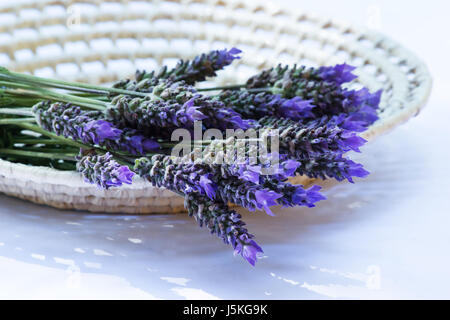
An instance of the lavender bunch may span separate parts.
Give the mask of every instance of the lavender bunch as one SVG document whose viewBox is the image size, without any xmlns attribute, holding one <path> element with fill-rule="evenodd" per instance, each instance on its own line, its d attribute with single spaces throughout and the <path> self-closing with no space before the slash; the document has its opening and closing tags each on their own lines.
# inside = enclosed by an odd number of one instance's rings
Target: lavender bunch
<svg viewBox="0 0 450 320">
<path fill-rule="evenodd" d="M 144 136 L 135 130 L 126 128 L 124 129 L 119 129 L 115 127 L 109 122 L 102 119 L 102 111 L 83 111 L 80 107 L 58 102 L 54 103 L 50 101 L 43 101 L 33 106 L 32 111 L 35 115 L 38 125 L 48 131 L 53 132 L 58 135 L 81 141 L 85 144 L 92 145 L 99 145 L 114 151 L 126 151 L 133 154 L 142 155 L 159 148 L 159 144 L 155 141 Z"/>
<path fill-rule="evenodd" d="M 111 187 L 118 187 L 124 184 L 131 184 L 134 173 L 126 166 L 121 165 L 114 160 L 111 154 L 107 153 L 104 155 L 98 155 L 93 152 L 81 150 L 76 167 L 77 171 L 81 173 L 85 181 L 89 183 L 96 184 L 99 188 L 108 189 Z"/>
<path fill-rule="evenodd" d="M 188 214 L 196 219 L 200 227 L 206 226 L 210 230 L 211 234 L 214 234 L 221 238 L 225 244 L 229 244 L 233 247 L 235 254 L 239 254 L 253 266 L 256 264 L 258 254 L 263 253 L 261 247 L 253 240 L 254 236 L 245 228 L 245 224 L 241 219 L 241 215 L 228 207 L 225 203 L 215 202 L 195 192 L 185 195 L 185 207 L 188 211 Z"/>
<path fill-rule="evenodd" d="M 164 79 L 174 81 L 183 81 L 187 84 L 192 85 L 198 82 L 206 80 L 207 77 L 213 77 L 217 75 L 216 72 L 231 64 L 235 60 L 240 58 L 237 55 L 242 51 L 233 47 L 232 49 L 216 50 L 196 56 L 193 60 L 180 60 L 174 68 L 170 69 L 164 66 L 157 72 L 153 71 L 149 72 L 143 71 L 136 71 L 135 81 L 129 80 L 123 80 L 114 84 L 114 88 L 120 88 L 132 91 L 147 92 L 152 92 L 153 88 L 158 85 L 160 79 Z"/>
<path fill-rule="evenodd" d="M 355 79 L 354 68 L 346 64 L 316 68 L 278 66 L 261 72 L 249 79 L 246 83 L 222 87 L 197 89 L 192 85 L 212 76 L 238 58 L 239 50 L 234 48 L 230 50 L 219 50 L 200 55 L 191 60 L 181 61 L 173 68 L 164 67 L 157 72 L 136 72 L 136 79 L 117 82 L 112 88 L 41 78 L 30 75 L 23 75 L 0 68 L 2 82 L 11 84 L 11 88 L 2 87 L 0 125 L 17 126 L 12 137 L 0 129 L 0 134 L 7 142 L 0 141 L 1 153 L 15 157 L 29 156 L 43 159 L 51 165 L 60 161 L 73 171 L 73 164 L 86 181 L 104 189 L 131 184 L 134 174 L 138 174 L 154 186 L 166 188 L 184 196 L 186 208 L 191 216 L 234 249 L 237 253 L 254 266 L 262 250 L 245 227 L 240 215 L 228 207 L 229 202 L 252 210 L 263 210 L 272 216 L 271 207 L 275 205 L 312 207 L 325 198 L 320 192 L 320 186 L 306 187 L 289 184 L 288 178 L 297 174 L 315 178 L 353 181 L 354 177 L 365 177 L 368 173 L 361 165 L 344 156 L 347 151 L 357 151 L 366 141 L 357 135 L 378 119 L 377 112 L 382 91 L 372 93 L 367 89 L 351 90 L 342 85 Z M 273 135 L 273 128 L 279 131 L 280 154 L 271 153 L 264 158 L 256 146 L 249 143 L 257 139 L 234 139 L 194 142 L 204 155 L 199 161 L 195 151 L 180 159 L 163 154 L 166 150 L 160 149 L 158 154 L 150 156 L 150 152 L 160 147 L 154 139 L 166 139 L 176 128 L 184 128 L 191 132 L 200 119 L 204 130 L 214 128 L 223 131 L 227 129 L 259 129 L 263 138 Z M 222 145 L 226 148 L 235 142 L 241 157 L 243 152 L 245 160 L 235 158 L 235 154 L 216 149 Z M 26 136 L 23 129 L 33 130 L 42 135 L 38 137 Z M 201 90 L 222 91 L 217 95 L 204 95 Z M 280 159 L 278 166 L 271 162 L 273 156 Z M 174 144 L 165 141 L 164 146 Z M 77 154 L 80 144 L 83 149 Z M 46 88 L 64 89 L 57 91 Z M 266 175 L 269 168 L 272 174 Z"/>
</svg>

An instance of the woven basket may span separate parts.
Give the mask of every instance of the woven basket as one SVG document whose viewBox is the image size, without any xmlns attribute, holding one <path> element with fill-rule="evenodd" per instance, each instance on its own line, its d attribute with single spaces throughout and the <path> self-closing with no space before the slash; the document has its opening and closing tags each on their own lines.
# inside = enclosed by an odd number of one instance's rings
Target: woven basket
<svg viewBox="0 0 450 320">
<path fill-rule="evenodd" d="M 272 66 L 280 62 L 305 64 L 309 66 L 328 65 L 345 62 L 357 66 L 360 83 L 372 90 L 383 89 L 380 118 L 363 136 L 369 140 L 416 115 L 425 103 L 431 88 L 431 78 L 425 65 L 406 49 L 379 33 L 288 9 L 282 9 L 261 2 L 208 0 L 155 1 L 151 3 L 138 3 L 126 0 L 88 1 L 43 0 L 0 4 L 0 64 L 12 70 L 65 79 L 95 83 L 110 82 L 131 75 L 136 68 L 153 69 L 181 58 L 192 58 L 195 54 L 208 50 L 234 46 L 244 50 L 243 59 L 220 74 L 215 81 L 220 84 L 241 81 L 258 70 Z M 104 191 L 83 182 L 78 173 L 57 171 L 51 168 L 27 166 L 0 160 L 0 191 L 10 195 L 59 208 L 88 210 L 93 212 L 154 213 L 178 212 L 183 210 L 183 199 L 167 190 L 154 188 L 138 178 L 132 186 Z M 311 180 L 304 177 L 296 177 L 294 183 L 310 184 Z"/>
</svg>

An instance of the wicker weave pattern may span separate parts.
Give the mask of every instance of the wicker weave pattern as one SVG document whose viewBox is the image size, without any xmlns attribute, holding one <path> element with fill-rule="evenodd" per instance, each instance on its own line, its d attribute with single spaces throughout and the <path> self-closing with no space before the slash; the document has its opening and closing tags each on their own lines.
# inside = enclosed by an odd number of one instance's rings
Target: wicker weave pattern
<svg viewBox="0 0 450 320">
<path fill-rule="evenodd" d="M 431 78 L 425 65 L 410 52 L 385 36 L 372 31 L 304 13 L 287 10 L 259 1 L 184 0 L 158 1 L 138 5 L 129 0 L 109 0 L 107 4 L 97 1 L 45 0 L 0 4 L 0 64 L 16 71 L 43 72 L 53 77 L 90 82 L 110 82 L 131 74 L 136 67 L 149 66 L 159 67 L 170 59 L 192 57 L 199 52 L 216 48 L 235 46 L 245 50 L 244 59 L 217 78 L 218 83 L 235 82 L 234 76 L 237 71 L 242 80 L 258 70 L 274 65 L 279 62 L 304 64 L 313 66 L 346 62 L 359 67 L 359 81 L 372 90 L 383 88 L 380 118 L 363 136 L 371 139 L 401 123 L 417 113 L 425 103 L 431 88 Z M 151 188 L 142 181 L 120 190 L 103 191 L 84 183 L 77 173 L 60 172 L 47 168 L 31 167 L 0 160 L 0 192 L 60 208 L 72 208 L 93 211 L 136 213 L 177 212 L 182 210 L 182 199 L 166 190 Z M 115 69 L 115 61 L 128 60 L 131 65 L 125 69 Z M 294 182 L 306 184 L 312 180 L 297 176 Z M 45 55 L 47 47 L 57 48 L 56 53 Z M 72 74 L 65 73 L 63 66 L 73 68 Z M 84 48 L 81 53 L 73 48 L 77 46 Z"/>
</svg>

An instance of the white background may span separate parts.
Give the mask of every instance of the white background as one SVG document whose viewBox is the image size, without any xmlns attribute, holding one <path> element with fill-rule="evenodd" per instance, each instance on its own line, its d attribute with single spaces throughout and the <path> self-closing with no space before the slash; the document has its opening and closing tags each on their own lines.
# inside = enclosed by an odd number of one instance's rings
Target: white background
<svg viewBox="0 0 450 320">
<path fill-rule="evenodd" d="M 434 79 L 433 91 L 427 106 L 419 116 L 363 148 L 363 155 L 356 157 L 373 174 L 354 185 L 344 183 L 325 191 L 329 200 L 312 209 L 279 209 L 275 218 L 261 214 L 244 213 L 244 217 L 266 253 L 254 269 L 239 257 L 233 257 L 231 250 L 195 225 L 187 216 L 179 215 L 138 217 L 93 215 L 55 210 L 0 195 L 0 298 L 223 298 L 315 299 L 335 298 L 450 298 L 450 172 L 449 167 L 450 107 L 449 52 L 450 42 L 447 34 L 450 29 L 448 3 L 443 1 L 324 1 L 284 1 L 278 3 L 378 29 L 408 47 L 428 64 Z"/>
</svg>

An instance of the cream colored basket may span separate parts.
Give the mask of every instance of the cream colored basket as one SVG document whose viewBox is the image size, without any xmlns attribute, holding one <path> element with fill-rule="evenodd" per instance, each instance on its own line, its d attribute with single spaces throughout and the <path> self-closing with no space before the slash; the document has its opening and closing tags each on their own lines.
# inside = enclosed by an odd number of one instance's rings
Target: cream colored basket
<svg viewBox="0 0 450 320">
<path fill-rule="evenodd" d="M 92 1 L 46 0 L 40 1 L 2 1 L 0 5 L 0 64 L 15 71 L 88 82 L 110 82 L 133 74 L 136 68 L 153 69 L 181 58 L 188 58 L 208 50 L 234 46 L 244 50 L 243 59 L 221 74 L 215 82 L 226 83 L 241 81 L 258 70 L 281 63 L 296 63 L 314 66 L 346 62 L 358 66 L 359 82 L 373 90 L 384 89 L 379 120 L 364 134 L 365 138 L 371 139 L 416 115 L 425 103 L 431 88 L 431 79 L 426 67 L 415 55 L 383 35 L 366 29 L 292 10 L 276 8 L 273 4 L 246 1 L 196 0 L 137 2 L 125 0 Z M 88 210 L 96 212 L 159 213 L 178 212 L 183 210 L 183 199 L 167 190 L 154 188 L 138 178 L 132 186 L 105 191 L 83 182 L 78 173 L 57 171 L 53 169 L 16 164 L 0 160 L 0 191 L 10 195 L 59 208 Z M 312 181 L 299 176 L 294 182 L 307 184 Z"/>
</svg>

